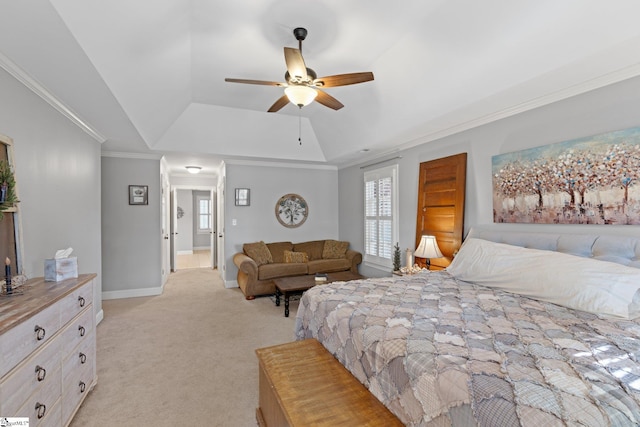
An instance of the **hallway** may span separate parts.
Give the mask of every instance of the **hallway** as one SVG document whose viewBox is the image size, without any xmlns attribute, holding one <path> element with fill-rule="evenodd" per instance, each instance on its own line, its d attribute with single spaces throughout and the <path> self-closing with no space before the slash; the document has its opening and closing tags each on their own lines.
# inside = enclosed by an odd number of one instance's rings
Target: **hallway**
<svg viewBox="0 0 640 427">
<path fill-rule="evenodd" d="M 177 255 L 176 266 L 177 270 L 195 268 L 212 268 L 211 255 L 211 250 L 194 250 L 193 254 Z"/>
</svg>

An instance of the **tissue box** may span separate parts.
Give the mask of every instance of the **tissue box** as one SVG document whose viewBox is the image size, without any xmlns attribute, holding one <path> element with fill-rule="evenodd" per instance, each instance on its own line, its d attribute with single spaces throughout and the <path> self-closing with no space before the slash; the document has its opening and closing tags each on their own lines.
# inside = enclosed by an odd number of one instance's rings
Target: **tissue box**
<svg viewBox="0 0 640 427">
<path fill-rule="evenodd" d="M 60 281 L 72 278 L 78 278 L 77 261 L 77 257 L 68 257 L 70 258 L 52 259 L 45 259 L 44 275 L 45 281 Z"/>
</svg>

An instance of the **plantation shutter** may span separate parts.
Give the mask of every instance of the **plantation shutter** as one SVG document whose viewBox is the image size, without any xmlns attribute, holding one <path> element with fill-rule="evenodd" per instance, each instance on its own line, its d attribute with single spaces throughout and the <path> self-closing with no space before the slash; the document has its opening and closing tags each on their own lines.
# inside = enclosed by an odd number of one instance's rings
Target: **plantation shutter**
<svg viewBox="0 0 640 427">
<path fill-rule="evenodd" d="M 365 216 L 364 220 L 365 226 L 365 262 L 388 268 L 392 265 L 393 246 L 397 235 L 396 215 L 397 209 L 397 192 L 396 187 L 397 165 L 392 166 L 365 173 Z"/>
</svg>

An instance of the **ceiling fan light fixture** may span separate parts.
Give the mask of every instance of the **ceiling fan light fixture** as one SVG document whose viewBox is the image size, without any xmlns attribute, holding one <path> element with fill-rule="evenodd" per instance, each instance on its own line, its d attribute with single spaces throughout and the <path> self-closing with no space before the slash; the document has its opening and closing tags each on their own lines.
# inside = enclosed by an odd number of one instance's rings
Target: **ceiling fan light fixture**
<svg viewBox="0 0 640 427">
<path fill-rule="evenodd" d="M 187 171 L 192 174 L 196 174 L 200 172 L 202 168 L 199 166 L 186 166 Z"/>
<path fill-rule="evenodd" d="M 291 85 L 284 89 L 287 98 L 294 104 L 301 108 L 311 103 L 315 99 L 317 95 L 317 91 L 310 87 L 302 85 Z"/>
</svg>

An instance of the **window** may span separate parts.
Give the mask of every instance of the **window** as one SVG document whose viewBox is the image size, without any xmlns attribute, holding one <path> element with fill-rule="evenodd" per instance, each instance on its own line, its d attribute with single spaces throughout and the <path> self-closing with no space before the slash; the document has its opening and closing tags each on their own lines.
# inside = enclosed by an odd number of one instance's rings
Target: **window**
<svg viewBox="0 0 640 427">
<path fill-rule="evenodd" d="M 201 196 L 197 196 L 197 211 L 198 223 L 197 232 L 210 232 L 212 229 L 211 225 L 212 221 L 211 199 L 207 197 Z"/>
<path fill-rule="evenodd" d="M 378 267 L 391 268 L 392 264 L 393 245 L 398 235 L 397 213 L 398 209 L 397 196 L 397 185 L 398 165 L 394 165 L 364 173 L 364 196 L 365 203 L 364 216 L 365 231 L 364 229 L 365 240 L 364 244 L 365 252 L 364 258 L 366 262 Z"/>
</svg>

